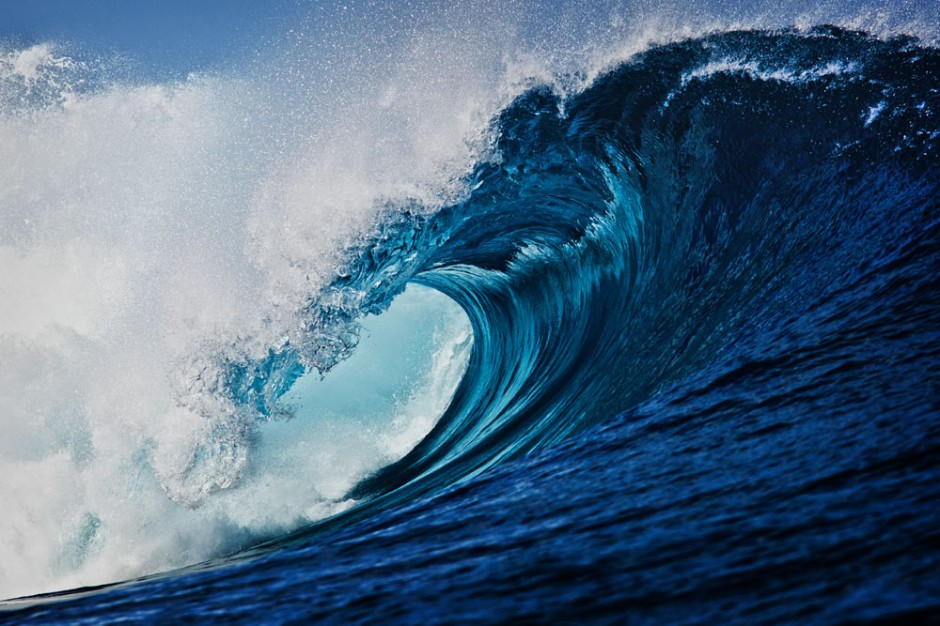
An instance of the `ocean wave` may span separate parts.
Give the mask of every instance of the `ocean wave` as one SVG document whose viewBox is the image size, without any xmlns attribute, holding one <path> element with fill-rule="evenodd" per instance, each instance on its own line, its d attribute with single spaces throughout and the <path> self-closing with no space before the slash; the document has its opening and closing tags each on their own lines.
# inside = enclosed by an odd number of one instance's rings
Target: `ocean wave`
<svg viewBox="0 0 940 626">
<path fill-rule="evenodd" d="M 411 177 L 400 147 L 378 155 L 349 145 L 358 166 L 342 167 L 343 136 L 327 121 L 311 145 L 263 143 L 268 127 L 257 85 L 196 76 L 170 86 L 103 87 L 67 99 L 42 95 L 40 106 L 4 100 L 0 144 L 23 158 L 0 199 L 9 207 L 0 246 L 8 292 L 33 294 L 35 307 L 5 308 L 3 388 L 30 388 L 4 405 L 4 424 L 36 424 L 10 440 L 0 470 L 69 480 L 51 500 L 6 493 L 66 522 L 44 528 L 61 541 L 17 551 L 10 562 L 36 564 L 30 578 L 69 585 L 134 576 L 228 554 L 268 539 L 260 555 L 470 480 L 487 470 L 599 427 L 664 430 L 698 415 L 708 422 L 763 406 L 819 402 L 817 411 L 926 415 L 909 426 L 928 437 L 937 411 L 930 379 L 908 370 L 935 362 L 937 228 L 940 52 L 908 36 L 880 37 L 829 26 L 809 29 L 727 31 L 652 47 L 595 76 L 531 82 L 520 95 L 480 103 L 457 132 L 434 120 L 418 136 L 451 147 L 419 161 Z M 420 410 L 401 410 L 393 426 L 344 417 L 331 435 L 342 446 L 295 447 L 282 465 L 280 443 L 307 436 L 315 401 L 296 396 L 321 374 L 329 381 L 362 352 L 383 365 L 383 376 L 399 368 L 401 348 L 371 351 L 361 346 L 362 324 L 389 314 L 411 284 L 431 288 L 447 298 L 406 314 L 429 328 L 406 397 L 435 399 Z M 32 94 L 44 66 L 57 87 L 71 67 L 49 48 L 4 57 L 0 79 L 14 81 L 17 102 Z M 162 524 L 173 530 L 115 564 L 115 537 L 140 538 Z M 373 125 L 408 118 L 387 92 Z M 147 507 L 143 526 L 140 513 L 107 509 L 117 496 Z M 839 374 L 880 360 L 890 363 L 859 379 Z M 903 393 L 891 395 L 890 382 L 900 371 L 915 378 Z M 16 536 L 30 537 L 27 516 L 5 521 Z M 84 167 L 89 134 L 95 135 L 97 168 Z M 307 496 L 283 498 L 309 470 Z M 863 386 L 885 386 L 885 403 L 872 403 Z M 42 162 L 55 144 L 65 144 L 65 159 Z M 123 206 L 131 216 L 116 225 L 107 217 Z M 385 336 L 401 334 L 409 322 L 399 320 Z M 74 279 L 57 281 L 63 267 L 73 267 Z M 169 184 L 149 188 L 155 172 Z"/>
</svg>

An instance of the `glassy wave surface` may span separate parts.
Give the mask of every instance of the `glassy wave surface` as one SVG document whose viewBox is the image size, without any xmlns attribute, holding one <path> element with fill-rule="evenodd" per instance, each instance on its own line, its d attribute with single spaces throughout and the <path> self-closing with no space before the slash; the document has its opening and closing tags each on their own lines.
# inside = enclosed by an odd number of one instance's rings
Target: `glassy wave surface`
<svg viewBox="0 0 940 626">
<path fill-rule="evenodd" d="M 916 39 L 820 26 L 797 30 L 719 32 L 648 48 L 597 72 L 534 81 L 470 115 L 458 149 L 431 159 L 455 175 L 403 179 L 365 177 L 337 180 L 339 170 L 290 170 L 294 187 L 265 186 L 284 171 L 238 161 L 256 136 L 218 132 L 245 116 L 236 87 L 199 78 L 175 88 L 102 89 L 46 104 L 20 53 L 1 67 L 20 76 L 4 95 L 4 152 L 25 155 L 13 170 L 44 176 L 41 190 L 14 174 L 3 193 L 3 288 L 40 299 L 43 307 L 5 303 L 0 383 L 5 391 L 0 464 L 5 476 L 32 474 L 34 482 L 4 484 L 4 500 L 18 502 L 3 522 L 2 584 L 7 596 L 109 582 L 205 560 L 205 564 L 125 584 L 6 603 L 0 617 L 17 622 L 190 619 L 458 622 L 635 618 L 665 623 L 859 622 L 935 615 L 940 602 L 940 50 Z M 133 168 L 179 167 L 173 188 L 153 188 L 153 206 L 134 211 L 137 237 L 114 232 L 93 211 L 111 211 L 125 200 L 120 185 L 82 167 L 83 133 L 106 126 L 114 132 L 111 158 Z M 204 108 L 214 112 L 178 136 L 179 146 L 207 151 L 187 163 L 165 157 L 173 142 L 127 146 L 142 115 L 150 126 Z M 360 212 L 271 212 L 329 180 L 324 206 L 364 206 Z M 190 208 L 207 201 L 225 207 L 225 223 Z M 49 72 L 69 72 L 51 51 L 35 50 Z M 62 161 L 42 162 L 52 141 L 67 147 Z M 57 493 L 31 491 L 61 477 Z M 221 153 L 228 168 L 204 169 Z"/>
</svg>

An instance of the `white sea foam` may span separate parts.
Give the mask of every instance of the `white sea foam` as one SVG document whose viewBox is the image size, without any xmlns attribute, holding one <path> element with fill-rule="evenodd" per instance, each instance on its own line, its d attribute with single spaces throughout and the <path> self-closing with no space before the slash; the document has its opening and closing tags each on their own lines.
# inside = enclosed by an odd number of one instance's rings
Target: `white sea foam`
<svg viewBox="0 0 940 626">
<path fill-rule="evenodd" d="M 443 411 L 459 377 L 466 323 L 428 297 L 424 326 L 438 331 L 414 357 L 409 388 L 393 404 L 375 405 L 367 427 L 351 415 L 316 415 L 299 402 L 292 420 L 261 425 L 213 386 L 193 386 L 193 380 L 221 378 L 223 364 L 263 358 L 271 348 L 305 341 L 302 308 L 334 276 L 346 245 L 368 232 L 384 199 L 414 198 L 431 208 L 460 191 L 455 183 L 480 139 L 474 101 L 465 97 L 452 108 L 376 90 L 352 107 L 290 112 L 276 79 L 195 76 L 166 84 L 106 84 L 85 92 L 74 91 L 75 77 L 61 74 L 80 65 L 49 45 L 5 53 L 0 89 L 8 89 L 0 117 L 0 397 L 0 498 L 5 504 L 0 527 L 0 597 L 115 580 L 197 562 L 342 509 L 344 493 L 356 479 L 407 451 Z M 393 119 L 414 112 L 414 122 L 395 133 Z M 395 77 L 389 83 L 416 90 L 407 78 Z M 69 85 L 58 97 L 47 97 L 58 83 Z M 436 111 L 436 119 L 416 115 L 424 107 Z M 401 375 L 402 367 L 388 362 L 387 373 Z M 396 145 L 377 145 L 369 139 L 381 136 Z M 363 374 L 363 387 L 377 384 Z"/>
</svg>

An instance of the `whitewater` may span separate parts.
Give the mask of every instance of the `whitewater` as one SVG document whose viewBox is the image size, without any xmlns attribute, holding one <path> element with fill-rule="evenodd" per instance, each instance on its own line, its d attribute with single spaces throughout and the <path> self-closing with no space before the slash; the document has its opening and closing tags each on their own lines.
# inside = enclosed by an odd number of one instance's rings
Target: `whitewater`
<svg viewBox="0 0 940 626">
<path fill-rule="evenodd" d="M 198 619 L 379 621 L 636 620 L 676 623 L 876 620 L 928 616 L 938 608 L 938 427 L 940 98 L 937 6 L 926 4 L 706 8 L 689 12 L 630 3 L 561 6 L 548 18 L 536 4 L 511 2 L 460 7 L 340 5 L 320 9 L 236 67 L 166 77 L 136 74 L 133 64 L 58 42 L 0 43 L 0 589 L 0 622 Z"/>
<path fill-rule="evenodd" d="M 376 198 L 448 193 L 394 171 L 384 156 L 350 146 L 348 135 L 331 126 L 321 132 L 342 135 L 309 141 L 317 146 L 291 146 L 292 123 L 266 119 L 265 99 L 240 81 L 197 77 L 165 85 L 125 86 L 104 82 L 80 92 L 89 70 L 43 44 L 5 53 L 3 226 L 4 433 L 4 501 L 15 503 L 3 518 L 5 595 L 41 591 L 61 572 L 68 572 L 57 587 L 113 580 L 199 561 L 229 549 L 244 535 L 276 534 L 339 509 L 353 479 L 389 460 L 402 445 L 382 442 L 443 411 L 456 365 L 431 363 L 461 342 L 468 331 L 452 310 L 435 315 L 433 301 L 408 322 L 439 327 L 407 349 L 426 361 L 403 374 L 401 353 L 380 351 L 370 359 L 395 359 L 399 399 L 395 408 L 381 387 L 365 391 L 376 396 L 372 413 L 389 411 L 367 436 L 373 425 L 349 414 L 339 440 L 308 429 L 327 428 L 324 412 L 343 410 L 319 399 L 315 417 L 288 420 L 298 432 L 273 434 L 297 408 L 289 402 L 259 411 L 237 405 L 222 389 L 226 366 L 256 361 L 287 343 L 303 347 L 305 368 L 325 373 L 349 354 L 360 338 L 356 319 L 367 312 L 358 293 L 320 294 L 340 265 L 343 247 L 373 227 Z M 277 449 L 250 468 L 248 448 L 265 446 L 257 422 L 275 421 L 266 437 L 304 437 L 324 443 L 294 450 Z M 427 119 L 427 142 L 445 146 L 455 142 L 437 135 L 460 131 Z M 310 298 L 320 296 L 327 320 L 309 321 Z M 388 94 L 381 109 L 392 119 L 402 114 Z M 348 163 L 316 158 L 322 152 L 347 155 Z M 379 385 L 393 373 L 379 370 L 367 384 Z M 343 390 L 311 390 L 307 395 L 344 394 Z M 362 143 L 378 133 L 364 129 Z M 418 157 L 437 162 L 438 154 Z"/>
</svg>

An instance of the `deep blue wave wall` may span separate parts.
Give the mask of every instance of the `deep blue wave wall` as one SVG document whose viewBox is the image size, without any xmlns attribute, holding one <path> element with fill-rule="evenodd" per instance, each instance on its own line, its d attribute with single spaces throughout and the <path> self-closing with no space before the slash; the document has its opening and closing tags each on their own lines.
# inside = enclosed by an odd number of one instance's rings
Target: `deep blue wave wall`
<svg viewBox="0 0 940 626">
<path fill-rule="evenodd" d="M 438 428 L 405 460 L 362 486 L 360 492 L 395 488 L 446 459 L 460 458 L 461 469 L 446 473 L 445 483 L 489 462 L 553 442 L 725 364 L 755 363 L 850 327 L 865 311 L 868 323 L 905 290 L 870 293 L 876 283 L 910 280 L 880 276 L 886 268 L 916 275 L 917 295 L 927 295 L 933 277 L 937 205 L 936 54 L 907 40 L 881 42 L 862 34 L 823 28 L 808 33 L 730 33 L 653 50 L 612 71 L 584 93 L 568 100 L 543 88 L 524 95 L 497 120 L 499 158 L 478 168 L 469 200 L 436 216 L 450 236 L 427 260 L 418 279 L 450 295 L 470 313 L 479 345 L 456 401 Z M 839 362 L 850 356 L 833 349 L 828 357 Z"/>
</svg>

